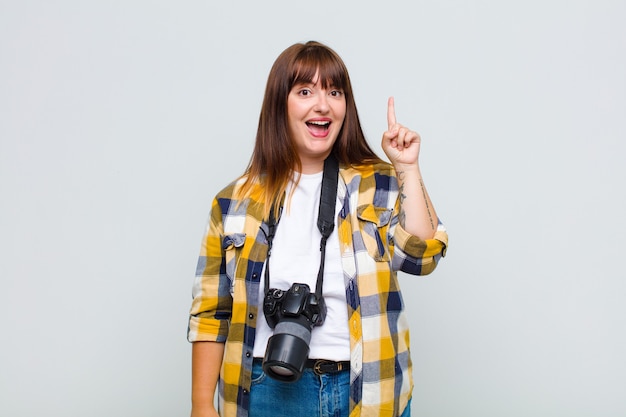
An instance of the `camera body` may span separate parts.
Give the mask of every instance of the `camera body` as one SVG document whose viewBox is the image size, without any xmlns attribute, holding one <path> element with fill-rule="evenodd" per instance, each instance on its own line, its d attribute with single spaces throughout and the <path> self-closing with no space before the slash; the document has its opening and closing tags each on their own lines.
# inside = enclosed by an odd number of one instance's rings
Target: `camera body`
<svg viewBox="0 0 626 417">
<path fill-rule="evenodd" d="M 264 298 L 263 310 L 268 324 L 274 331 L 273 336 L 269 339 L 263 363 L 263 370 L 272 378 L 287 382 L 294 382 L 299 380 L 308 356 L 312 327 L 323 325 L 327 310 L 323 297 L 317 297 L 316 293 L 311 293 L 310 288 L 307 284 L 294 283 L 289 290 L 269 289 Z"/>
<path fill-rule="evenodd" d="M 267 321 L 270 328 L 274 329 L 279 322 L 288 317 L 293 318 L 304 316 L 310 324 L 311 328 L 315 326 L 321 326 L 325 320 L 326 314 L 326 307 L 322 296 L 318 299 L 315 293 L 311 293 L 310 288 L 307 284 L 294 283 L 289 290 L 285 291 L 278 289 L 269 289 L 265 296 L 263 309 Z"/>
</svg>

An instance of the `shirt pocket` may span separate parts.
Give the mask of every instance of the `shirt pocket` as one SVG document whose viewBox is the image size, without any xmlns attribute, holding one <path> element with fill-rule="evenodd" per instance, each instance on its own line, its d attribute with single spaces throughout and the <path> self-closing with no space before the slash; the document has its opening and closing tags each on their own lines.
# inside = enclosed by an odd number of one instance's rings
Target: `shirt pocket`
<svg viewBox="0 0 626 417">
<path fill-rule="evenodd" d="M 225 263 L 225 273 L 230 282 L 230 291 L 233 295 L 235 282 L 237 264 L 240 258 L 241 251 L 246 239 L 246 233 L 231 233 L 233 234 L 224 235 L 222 239 L 222 247 L 224 251 Z"/>
<path fill-rule="evenodd" d="M 376 261 L 381 262 L 390 260 L 388 245 L 387 232 L 391 217 L 392 211 L 385 207 L 379 207 L 369 204 L 367 205 L 362 205 L 357 208 L 357 215 L 364 244 L 370 256 Z"/>
</svg>

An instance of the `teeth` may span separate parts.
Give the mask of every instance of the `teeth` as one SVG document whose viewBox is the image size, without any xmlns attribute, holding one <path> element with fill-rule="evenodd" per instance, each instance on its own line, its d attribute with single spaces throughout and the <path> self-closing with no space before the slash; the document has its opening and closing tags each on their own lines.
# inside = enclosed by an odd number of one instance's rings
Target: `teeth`
<svg viewBox="0 0 626 417">
<path fill-rule="evenodd" d="M 326 121 L 311 121 L 306 123 L 311 124 L 312 124 L 320 126 L 326 126 L 330 124 L 330 122 Z"/>
</svg>

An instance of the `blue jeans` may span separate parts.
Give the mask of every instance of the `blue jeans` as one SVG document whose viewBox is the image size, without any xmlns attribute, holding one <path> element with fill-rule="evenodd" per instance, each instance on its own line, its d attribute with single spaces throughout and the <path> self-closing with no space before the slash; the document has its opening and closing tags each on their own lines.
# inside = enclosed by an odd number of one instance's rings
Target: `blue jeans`
<svg viewBox="0 0 626 417">
<path fill-rule="evenodd" d="M 298 417 L 349 417 L 349 404 L 350 370 L 330 374 L 316 375 L 312 369 L 306 368 L 298 381 L 294 383 L 286 383 L 275 380 L 263 373 L 261 361 L 255 359 L 252 371 L 252 381 L 250 393 L 249 417 L 277 417 L 281 416 Z M 401 417 L 410 417 L 410 402 L 409 405 Z"/>
</svg>

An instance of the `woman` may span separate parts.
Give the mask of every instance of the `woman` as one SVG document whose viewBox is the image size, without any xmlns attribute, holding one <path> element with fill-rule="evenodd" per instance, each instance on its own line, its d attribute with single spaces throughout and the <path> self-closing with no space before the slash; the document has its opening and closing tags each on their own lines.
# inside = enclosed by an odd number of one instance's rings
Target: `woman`
<svg viewBox="0 0 626 417">
<path fill-rule="evenodd" d="M 333 50 L 315 41 L 291 46 L 278 57 L 269 74 L 252 158 L 244 175 L 221 191 L 213 201 L 209 224 L 202 243 L 190 315 L 188 339 L 192 344 L 192 416 L 217 416 L 212 400 L 219 380 L 219 413 L 224 416 L 311 416 L 315 415 L 362 416 L 409 416 L 412 386 L 408 328 L 396 274 L 398 269 L 418 276 L 432 272 L 447 246 L 447 236 L 424 187 L 418 163 L 420 135 L 396 122 L 393 97 L 388 101 L 388 130 L 383 134 L 382 146 L 391 164 L 381 161 L 367 144 L 361 128 L 346 66 Z M 310 337 L 302 371 L 286 363 L 282 369 L 270 366 L 271 337 L 287 319 L 263 308 L 269 287 L 294 295 L 305 286 L 317 289 L 317 273 L 323 277 L 320 293 L 325 302 L 325 321 L 313 323 L 320 315 L 307 316 L 306 323 L 291 328 Z M 334 227 L 326 241 L 317 227 L 322 179 L 333 169 L 324 167 L 326 161 L 338 160 L 339 174 L 330 188 L 335 212 L 330 214 Z M 286 297 L 277 311 L 286 311 Z M 305 307 L 320 308 L 316 300 Z M 287 355 L 299 349 L 286 348 Z M 320 253 L 321 240 L 326 246 Z"/>
</svg>

